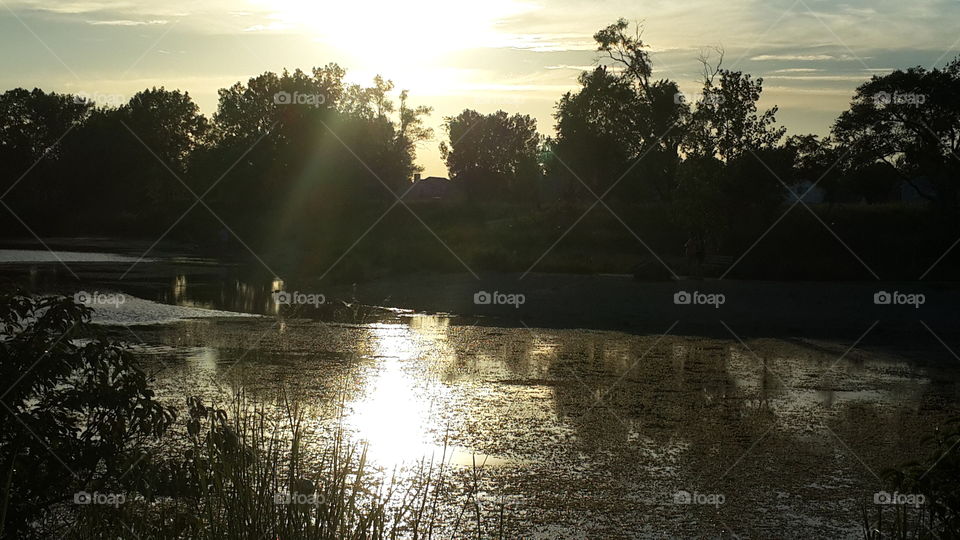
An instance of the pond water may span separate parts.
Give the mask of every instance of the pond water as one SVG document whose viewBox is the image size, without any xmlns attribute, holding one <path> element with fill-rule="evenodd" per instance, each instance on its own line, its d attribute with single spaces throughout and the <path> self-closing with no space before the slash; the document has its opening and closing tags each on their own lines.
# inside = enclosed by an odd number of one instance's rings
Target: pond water
<svg viewBox="0 0 960 540">
<path fill-rule="evenodd" d="M 861 537 L 861 508 L 881 487 L 878 475 L 886 468 L 930 453 L 920 440 L 960 407 L 957 362 L 945 362 L 946 351 L 919 349 L 909 352 L 849 347 L 850 343 L 802 339 L 720 339 L 679 335 L 636 335 L 615 331 L 531 328 L 445 315 L 379 310 L 350 321 L 285 312 L 274 304 L 269 293 L 281 286 L 272 276 L 251 276 L 243 269 L 206 261 L 154 260 L 140 263 L 123 278 L 131 261 L 67 262 L 75 280 L 60 262 L 0 253 L 0 275 L 31 289 L 67 293 L 79 287 L 128 295 L 128 301 L 102 310 L 101 324 L 118 325 L 114 331 L 155 373 L 162 398 L 180 402 L 188 394 L 224 401 L 238 385 L 255 398 L 272 399 L 281 392 L 304 404 L 320 422 L 339 414 L 353 437 L 368 443 L 371 462 L 386 471 L 442 453 L 455 469 L 480 470 L 483 496 L 510 500 L 510 537 L 566 538 L 707 537 Z"/>
</svg>

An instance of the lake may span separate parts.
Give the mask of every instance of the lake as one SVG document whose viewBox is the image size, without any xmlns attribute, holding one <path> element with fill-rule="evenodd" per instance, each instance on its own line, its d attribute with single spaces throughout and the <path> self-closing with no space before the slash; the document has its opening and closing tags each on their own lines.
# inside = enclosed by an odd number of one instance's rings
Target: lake
<svg viewBox="0 0 960 540">
<path fill-rule="evenodd" d="M 140 261 L 138 252 L 112 247 L 112 252 L 0 250 L 0 277 L 33 291 L 88 295 L 98 303 L 96 320 L 131 348 L 155 377 L 161 398 L 177 404 L 190 394 L 225 403 L 238 387 L 253 399 L 293 398 L 305 408 L 318 428 L 341 421 L 354 439 L 368 444 L 370 461 L 387 474 L 413 465 L 424 456 L 448 462 L 454 489 L 469 476 L 480 483 L 481 511 L 494 513 L 504 506 L 511 537 L 555 538 L 720 537 L 862 537 L 861 510 L 882 487 L 878 477 L 885 468 L 926 456 L 932 449 L 919 441 L 960 409 L 959 363 L 942 344 L 926 341 L 886 347 L 822 337 L 787 336 L 739 338 L 689 334 L 664 319 L 660 333 L 519 323 L 515 320 L 411 310 L 402 305 L 368 306 L 329 294 L 325 311 L 278 306 L 271 292 L 285 288 L 281 280 L 245 265 L 162 252 Z"/>
</svg>

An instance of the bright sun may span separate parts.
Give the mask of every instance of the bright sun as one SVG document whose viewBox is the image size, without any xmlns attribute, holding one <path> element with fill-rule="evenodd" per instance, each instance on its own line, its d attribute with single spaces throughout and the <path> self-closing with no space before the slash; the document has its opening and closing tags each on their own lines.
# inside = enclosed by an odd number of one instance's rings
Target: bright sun
<svg viewBox="0 0 960 540">
<path fill-rule="evenodd" d="M 445 53 L 479 47 L 491 47 L 509 45 L 510 36 L 501 32 L 497 26 L 504 19 L 536 8 L 527 1 L 503 0 L 486 0 L 482 2 L 458 2 L 450 0 L 351 0 L 332 2 L 313 0 L 275 0 L 262 2 L 255 0 L 269 11 L 274 22 L 285 27 L 305 30 L 320 41 L 346 51 L 365 62 L 376 62 L 390 68 L 418 66 L 431 63 Z"/>
</svg>

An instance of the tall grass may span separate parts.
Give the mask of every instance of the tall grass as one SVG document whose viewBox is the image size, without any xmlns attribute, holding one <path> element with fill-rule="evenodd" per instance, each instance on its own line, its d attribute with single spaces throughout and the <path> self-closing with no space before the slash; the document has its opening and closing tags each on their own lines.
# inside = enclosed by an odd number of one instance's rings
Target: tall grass
<svg viewBox="0 0 960 540">
<path fill-rule="evenodd" d="M 465 534 L 467 529 L 481 531 L 483 517 L 476 496 L 478 481 L 469 487 L 458 519 L 442 521 L 441 516 L 455 498 L 448 486 L 444 455 L 439 462 L 425 458 L 402 473 L 381 474 L 367 460 L 366 444 L 349 441 L 341 419 L 330 433 L 317 434 L 303 410 L 296 402 L 283 398 L 271 406 L 254 403 L 239 393 L 227 410 L 206 406 L 198 398 L 189 399 L 185 430 L 175 456 L 137 470 L 139 485 L 144 488 L 125 494 L 127 501 L 116 507 L 92 505 L 84 506 L 67 536 L 72 538 L 209 539 L 291 539 L 295 540 L 429 538 Z M 496 524 L 502 537 L 503 513 Z M 479 480 L 479 468 L 474 466 L 473 478 Z"/>
</svg>

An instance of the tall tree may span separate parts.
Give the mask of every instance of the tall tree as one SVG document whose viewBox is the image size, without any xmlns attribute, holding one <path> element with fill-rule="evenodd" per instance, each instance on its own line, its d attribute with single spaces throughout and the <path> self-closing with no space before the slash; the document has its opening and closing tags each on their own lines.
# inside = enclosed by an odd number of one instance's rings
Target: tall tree
<svg viewBox="0 0 960 540">
<path fill-rule="evenodd" d="M 665 200 L 672 198 L 676 168 L 680 159 L 678 149 L 682 140 L 682 126 L 687 113 L 687 106 L 675 99 L 679 89 L 673 81 L 651 79 L 653 70 L 648 45 L 642 40 L 642 29 L 638 24 L 633 32 L 629 32 L 630 25 L 624 18 L 620 20 L 597 32 L 594 37 L 606 63 L 593 71 L 582 74 L 579 80 L 582 88 L 577 92 L 564 94 L 557 106 L 557 138 L 556 149 L 558 160 L 573 170 L 573 175 L 587 184 L 592 190 L 604 192 L 618 181 L 625 186 L 617 192 Z"/>
<path fill-rule="evenodd" d="M 714 157 L 726 162 L 732 161 L 751 151 L 755 152 L 774 148 L 784 136 L 786 128 L 776 127 L 776 114 L 779 109 L 775 106 L 761 113 L 757 107 L 763 91 L 763 78 L 753 79 L 749 74 L 718 68 L 715 75 L 705 79 L 701 98 L 694 108 L 684 147 L 686 153 Z"/>
<path fill-rule="evenodd" d="M 35 227 L 50 225 L 51 216 L 58 216 L 69 209 L 65 203 L 71 200 L 71 194 L 65 184 L 69 179 L 57 177 L 58 163 L 63 159 L 65 146 L 77 137 L 76 128 L 83 125 L 93 110 L 93 104 L 69 94 L 46 93 L 39 89 L 29 90 L 19 88 L 0 93 L 0 196 L 19 215 Z M 21 227 L 4 209 L 2 219 L 13 227 Z M 38 221 L 43 215 L 48 217 Z"/>
<path fill-rule="evenodd" d="M 958 175 L 960 168 L 960 56 L 943 68 L 928 69 L 916 67 L 877 76 L 858 87 L 850 109 L 841 114 L 833 128 L 834 137 L 850 149 L 851 168 L 860 168 L 879 163 L 887 166 L 904 181 L 913 185 L 921 196 L 938 203 L 942 207 L 955 209 L 958 202 Z M 920 176 L 928 180 L 932 190 L 917 183 Z"/>
<path fill-rule="evenodd" d="M 510 115 L 502 110 L 486 115 L 468 109 L 455 116 L 446 118 L 445 123 L 450 143 L 441 142 L 441 152 L 452 177 L 457 181 L 464 183 L 471 198 L 486 199 L 526 198 L 536 190 L 540 174 L 538 161 L 541 138 L 537 131 L 536 120 L 527 115 L 516 114 Z"/>
</svg>

